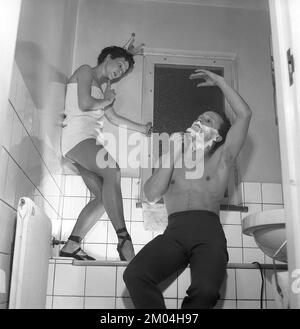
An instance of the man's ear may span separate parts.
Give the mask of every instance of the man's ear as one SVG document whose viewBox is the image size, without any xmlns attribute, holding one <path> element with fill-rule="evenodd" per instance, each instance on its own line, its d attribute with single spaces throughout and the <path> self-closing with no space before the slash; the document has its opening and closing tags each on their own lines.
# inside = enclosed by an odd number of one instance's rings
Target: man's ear
<svg viewBox="0 0 300 329">
<path fill-rule="evenodd" d="M 218 135 L 216 139 L 216 142 L 221 142 L 223 140 L 222 136 Z"/>
</svg>

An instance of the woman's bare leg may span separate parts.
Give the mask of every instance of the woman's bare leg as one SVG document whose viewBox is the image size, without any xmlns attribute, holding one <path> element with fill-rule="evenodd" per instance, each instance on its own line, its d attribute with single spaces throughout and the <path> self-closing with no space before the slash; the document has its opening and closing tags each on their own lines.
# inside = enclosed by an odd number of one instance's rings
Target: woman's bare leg
<svg viewBox="0 0 300 329">
<path fill-rule="evenodd" d="M 96 197 L 88 203 L 82 210 L 80 214 L 72 231 L 71 236 L 75 236 L 83 238 L 101 217 L 105 211 L 102 199 L 102 178 L 98 176 L 94 173 L 90 171 L 75 163 L 75 165 L 89 190 Z M 70 240 L 69 239 L 62 249 L 63 252 L 71 253 L 75 251 L 80 245 L 80 243 Z M 81 256 L 85 255 L 84 251 L 77 254 Z"/>
<path fill-rule="evenodd" d="M 75 146 L 72 150 L 68 152 L 67 156 L 81 166 L 86 169 L 94 173 L 103 179 L 102 192 L 102 198 L 105 209 L 111 221 L 113 226 L 116 231 L 122 228 L 126 227 L 123 210 L 123 203 L 120 184 L 121 182 L 121 174 L 118 166 L 110 155 L 106 151 L 106 156 L 105 160 L 109 167 L 103 168 L 97 164 L 97 156 L 99 151 L 103 150 L 103 146 L 97 145 L 95 139 L 87 139 Z M 122 251 L 127 261 L 130 260 L 134 257 L 134 250 L 131 241 L 127 240 L 123 246 Z M 125 236 L 126 232 L 119 234 Z M 119 237 L 119 243 L 123 240 Z"/>
</svg>

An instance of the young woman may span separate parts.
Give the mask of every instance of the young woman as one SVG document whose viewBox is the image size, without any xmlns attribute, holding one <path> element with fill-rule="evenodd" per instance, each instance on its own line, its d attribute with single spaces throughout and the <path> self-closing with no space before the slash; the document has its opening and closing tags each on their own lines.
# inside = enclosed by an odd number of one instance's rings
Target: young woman
<svg viewBox="0 0 300 329">
<path fill-rule="evenodd" d="M 119 115 L 115 112 L 112 106 L 116 96 L 115 92 L 111 87 L 111 83 L 118 81 L 124 77 L 133 67 L 134 63 L 133 55 L 123 48 L 112 46 L 103 49 L 98 58 L 97 66 L 93 67 L 86 65 L 80 66 L 68 80 L 65 105 L 65 118 L 63 126 L 62 139 L 62 154 L 75 165 L 88 188 L 95 197 L 84 207 L 79 216 L 71 234 L 60 253 L 61 257 L 71 257 L 81 260 L 95 260 L 91 256 L 87 255 L 80 247 L 81 240 L 103 214 L 106 210 L 118 237 L 118 244 L 117 248 L 121 260 L 131 260 L 134 256 L 134 250 L 130 236 L 127 231 L 124 219 L 122 197 L 120 185 L 121 176 L 119 167 L 109 153 L 105 151 L 105 166 L 98 163 L 97 153 L 105 148 L 101 144 L 101 133 L 104 116 L 115 125 L 126 125 L 128 129 L 134 130 L 146 134 L 150 133 L 151 123 L 145 125 L 134 122 Z M 105 84 L 105 91 L 101 88 Z"/>
</svg>

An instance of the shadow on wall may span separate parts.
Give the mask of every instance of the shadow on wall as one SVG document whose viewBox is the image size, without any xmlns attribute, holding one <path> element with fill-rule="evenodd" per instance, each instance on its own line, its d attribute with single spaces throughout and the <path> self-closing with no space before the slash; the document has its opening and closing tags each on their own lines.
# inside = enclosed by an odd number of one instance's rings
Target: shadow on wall
<svg viewBox="0 0 300 329">
<path fill-rule="evenodd" d="M 60 142 L 62 115 L 64 111 L 66 81 L 67 79 L 66 75 L 59 71 L 49 62 L 47 54 L 36 43 L 29 41 L 18 41 L 16 47 L 16 57 L 15 59 L 35 106 L 39 113 L 39 117 L 41 130 L 40 135 L 43 140 L 35 140 L 35 144 L 37 145 L 41 155 L 49 165 L 51 173 L 56 173 L 59 167 L 61 170 L 61 164 L 58 165 L 57 159 L 61 157 L 60 148 Z M 53 61 L 57 60 L 54 57 Z"/>
<path fill-rule="evenodd" d="M 46 167 L 45 161 L 42 156 L 41 150 L 56 159 L 56 162 L 60 170 L 60 160 L 50 147 L 48 147 L 40 138 L 25 136 L 18 145 L 13 146 L 10 150 L 11 155 L 19 154 L 19 159 L 18 164 L 22 170 L 16 170 L 15 175 L 16 175 L 14 181 L 16 186 L 11 188 L 15 193 L 15 203 L 17 203 L 20 197 L 25 196 L 33 198 L 34 195 L 40 195 L 40 193 L 47 195 L 47 191 L 43 185 L 43 180 L 45 177 L 45 172 L 48 171 L 48 166 Z M 14 184 L 11 181 L 10 184 Z"/>
<path fill-rule="evenodd" d="M 36 43 L 29 41 L 17 41 L 16 48 L 16 54 L 15 59 L 20 70 L 21 71 L 30 94 L 37 109 L 44 109 L 47 105 L 49 97 L 48 95 L 51 84 L 58 83 L 65 86 L 67 78 L 66 75 L 56 69 L 47 59 L 47 57 L 42 50 Z"/>
</svg>

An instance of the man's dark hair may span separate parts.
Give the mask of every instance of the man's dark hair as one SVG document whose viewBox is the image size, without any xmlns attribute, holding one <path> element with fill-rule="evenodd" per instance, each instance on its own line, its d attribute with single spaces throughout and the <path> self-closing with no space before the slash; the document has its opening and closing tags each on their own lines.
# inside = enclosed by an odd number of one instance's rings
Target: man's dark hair
<svg viewBox="0 0 300 329">
<path fill-rule="evenodd" d="M 123 58 L 128 62 L 129 66 L 128 70 L 126 71 L 130 71 L 133 67 L 135 62 L 132 54 L 125 49 L 121 47 L 115 46 L 111 46 L 103 49 L 98 57 L 98 61 L 97 62 L 99 66 L 105 59 L 108 55 L 110 55 L 112 59 L 121 58 Z"/>
<path fill-rule="evenodd" d="M 229 120 L 223 112 L 218 112 L 211 110 L 216 113 L 221 117 L 223 121 L 219 129 L 218 130 L 219 134 L 222 138 L 223 139 L 219 142 L 215 142 L 209 153 L 212 154 L 225 142 L 226 138 L 228 132 L 231 127 L 231 124 Z"/>
</svg>

